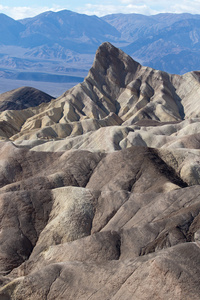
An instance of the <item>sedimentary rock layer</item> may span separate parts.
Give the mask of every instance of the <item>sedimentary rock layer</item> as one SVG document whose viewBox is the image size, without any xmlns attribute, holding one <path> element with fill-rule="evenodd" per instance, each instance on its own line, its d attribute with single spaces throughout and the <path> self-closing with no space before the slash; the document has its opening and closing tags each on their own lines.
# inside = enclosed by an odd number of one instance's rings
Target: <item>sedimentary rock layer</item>
<svg viewBox="0 0 200 300">
<path fill-rule="evenodd" d="M 1 113 L 0 176 L 0 299 L 30 300 L 77 299 L 116 299 L 180 299 L 199 299 L 200 253 L 200 139 L 199 82 L 198 73 L 190 73 L 182 76 L 172 75 L 141 66 L 121 51 L 106 42 L 98 49 L 92 68 L 82 84 L 76 86 L 57 99 L 23 110 L 7 110 Z"/>
</svg>

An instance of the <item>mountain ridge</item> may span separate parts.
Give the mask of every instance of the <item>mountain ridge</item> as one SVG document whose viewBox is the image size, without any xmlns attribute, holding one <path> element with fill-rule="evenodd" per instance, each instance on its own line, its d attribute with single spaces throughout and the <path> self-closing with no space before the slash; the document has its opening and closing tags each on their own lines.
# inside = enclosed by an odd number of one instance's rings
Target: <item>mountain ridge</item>
<svg viewBox="0 0 200 300">
<path fill-rule="evenodd" d="M 12 89 L 17 87 L 14 80 L 19 80 L 19 87 L 24 85 L 33 86 L 38 89 L 42 89 L 42 85 L 35 79 L 41 74 L 40 82 L 45 82 L 43 74 L 44 72 L 50 75 L 54 75 L 55 71 L 59 73 L 61 81 L 55 80 L 55 85 L 57 89 L 53 95 L 57 97 L 61 89 L 65 90 L 73 86 L 71 83 L 66 81 L 67 85 L 62 82 L 62 76 L 74 76 L 74 85 L 80 82 L 82 76 L 78 75 L 79 71 L 84 69 L 83 77 L 85 77 L 93 61 L 96 49 L 104 42 L 108 41 L 120 48 L 142 64 L 158 70 L 162 70 L 172 74 L 182 74 L 200 69 L 199 50 L 199 24 L 200 16 L 189 14 L 161 14 L 150 16 L 131 14 L 125 15 L 121 14 L 113 15 L 108 15 L 100 18 L 86 15 L 65 10 L 58 12 L 46 12 L 35 17 L 16 21 L 8 17 L 4 16 L 4 20 L 0 21 L 2 32 L 0 39 L 0 52 L 1 76 L 4 82 L 0 87 L 2 92 Z M 27 69 L 27 59 L 30 72 L 30 76 L 21 76 L 20 73 Z M 64 71 L 69 68 L 78 70 L 77 73 Z M 45 92 L 52 94 L 52 90 L 46 86 Z M 46 76 L 48 81 L 53 76 Z M 16 62 L 11 65 L 11 61 Z"/>
<path fill-rule="evenodd" d="M 82 51 L 78 44 L 82 41 L 82 46 L 84 49 L 84 42 L 86 42 L 85 45 L 89 44 L 93 49 L 97 47 L 98 43 L 103 41 L 107 35 L 113 36 L 113 39 L 119 37 L 119 34 L 117 30 L 106 22 L 102 20 L 96 16 L 90 16 L 83 14 L 79 14 L 71 11 L 65 10 L 56 13 L 51 11 L 43 13 L 33 18 L 31 18 L 18 21 L 25 26 L 25 30 L 21 34 L 23 44 L 23 38 L 27 37 L 30 39 L 32 34 L 38 34 L 43 36 L 44 40 L 46 39 L 48 45 L 56 44 L 54 43 L 58 42 L 62 46 L 64 46 L 71 50 L 76 51 Z M 88 46 L 85 52 L 91 51 Z M 44 45 L 44 41 L 43 43 L 42 40 L 40 45 Z"/>
<path fill-rule="evenodd" d="M 109 123 L 119 125 L 130 126 L 143 119 L 151 119 L 161 122 L 179 122 L 185 119 L 198 117 L 200 112 L 198 107 L 198 96 L 200 88 L 199 83 L 199 72 L 194 72 L 188 73 L 184 75 L 172 75 L 165 72 L 155 70 L 141 65 L 135 61 L 121 50 L 106 42 L 101 45 L 97 50 L 93 65 L 90 70 L 84 81 L 66 92 L 49 104 L 42 105 L 42 110 L 33 110 L 25 123 L 18 133 L 13 139 L 24 139 L 23 135 L 29 130 L 28 135 L 30 139 L 31 127 L 33 130 L 33 138 L 38 135 L 43 137 L 43 130 L 49 138 L 59 138 L 68 136 L 68 130 L 64 133 L 65 124 L 70 123 L 70 128 L 74 128 L 70 134 L 75 134 L 79 135 L 79 128 L 76 133 L 73 122 L 75 122 L 80 129 L 83 125 L 87 127 L 87 122 L 91 123 L 85 133 L 89 131 L 90 126 L 107 126 Z M 42 112 L 48 107 L 49 112 L 47 115 Z M 92 125 L 91 118 L 96 120 L 96 125 Z M 191 106 L 190 102 L 195 98 L 197 99 Z M 42 127 L 48 125 L 49 129 Z M 13 123 L 16 119 L 13 115 Z M 41 125 L 35 127 L 36 123 Z M 57 131 L 60 130 L 60 135 Z M 53 126 L 53 132 L 51 126 Z"/>
</svg>

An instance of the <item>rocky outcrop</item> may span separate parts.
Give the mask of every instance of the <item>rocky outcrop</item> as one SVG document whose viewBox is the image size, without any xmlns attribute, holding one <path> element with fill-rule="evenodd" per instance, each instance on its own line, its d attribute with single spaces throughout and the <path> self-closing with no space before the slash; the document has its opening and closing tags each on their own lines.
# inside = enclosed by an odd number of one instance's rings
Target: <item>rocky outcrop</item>
<svg viewBox="0 0 200 300">
<path fill-rule="evenodd" d="M 11 110 L 21 110 L 30 107 L 34 107 L 39 105 L 42 103 L 47 103 L 51 101 L 54 97 L 51 96 L 43 92 L 31 87 L 23 87 L 1 94 L 0 97 L 0 111 Z"/>
<path fill-rule="evenodd" d="M 4 112 L 0 116 L 0 122 L 6 122 L 8 118 L 12 118 L 8 125 L 4 126 L 4 132 L 1 133 L 2 138 L 12 138 L 12 140 L 43 139 L 60 139 L 71 136 L 79 135 L 96 130 L 100 127 L 106 127 L 113 124 L 118 125 L 131 126 L 141 120 L 154 120 L 160 122 L 178 122 L 185 119 L 198 118 L 200 114 L 198 102 L 200 91 L 199 76 L 198 72 L 188 73 L 182 76 L 168 74 L 164 72 L 154 70 L 150 68 L 143 67 L 120 50 L 108 43 L 103 43 L 97 51 L 94 63 L 83 83 L 79 84 L 48 104 L 44 104 L 36 108 L 29 108 L 20 112 L 20 117 L 11 111 Z M 16 131 L 11 131 L 10 126 L 15 127 L 17 126 Z"/>
<path fill-rule="evenodd" d="M 185 299 L 192 297 L 198 299 L 198 285 L 195 280 L 199 270 L 198 256 L 199 252 L 198 234 L 200 223 L 199 215 L 200 209 L 200 190 L 199 185 L 190 186 L 182 180 L 176 171 L 163 161 L 155 150 L 137 146 L 108 154 L 94 153 L 86 151 L 46 152 L 32 152 L 26 149 L 17 148 L 12 144 L 3 142 L 1 149 L 1 245 L 0 250 L 1 282 L 0 297 L 19 299 L 60 299 L 64 298 L 75 299 L 83 298 L 100 299 L 102 294 L 111 299 L 132 298 L 131 294 L 135 291 L 139 298 L 146 299 L 150 297 L 168 299 L 170 290 L 170 298 Z M 127 289 L 127 285 L 131 285 L 131 290 Z M 77 287 L 77 280 L 82 283 Z M 87 272 L 87 285 L 85 276 Z M 155 294 L 155 289 L 160 290 Z"/>
<path fill-rule="evenodd" d="M 196 72 L 182 76 L 171 75 L 143 67 L 111 44 L 105 43 L 98 49 L 94 63 L 85 81 L 67 92 L 59 98 L 32 108 L 16 111 L 7 110 L 1 113 L 0 176 L 0 299 L 12 300 L 39 299 L 144 299 L 199 299 L 200 251 L 199 235 L 200 225 L 200 179 L 199 150 L 200 140 L 198 100 L 199 82 Z"/>
</svg>

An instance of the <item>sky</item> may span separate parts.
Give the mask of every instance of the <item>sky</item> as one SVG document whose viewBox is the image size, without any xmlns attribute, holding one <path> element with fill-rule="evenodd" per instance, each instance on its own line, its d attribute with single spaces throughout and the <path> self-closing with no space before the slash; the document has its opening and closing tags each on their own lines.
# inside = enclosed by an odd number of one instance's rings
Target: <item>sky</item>
<svg viewBox="0 0 200 300">
<path fill-rule="evenodd" d="M 108 14 L 119 13 L 136 13 L 148 15 L 153 15 L 159 13 L 164 13 L 168 12 L 173 13 L 185 13 L 200 14 L 200 0 L 145 0 L 141 1 L 137 0 L 73 0 L 7 0 L 0 0 L 0 13 L 3 13 L 15 19 L 20 19 L 28 17 L 32 17 L 46 11 L 59 11 L 65 9 L 80 13 L 91 15 L 103 16 Z"/>
</svg>

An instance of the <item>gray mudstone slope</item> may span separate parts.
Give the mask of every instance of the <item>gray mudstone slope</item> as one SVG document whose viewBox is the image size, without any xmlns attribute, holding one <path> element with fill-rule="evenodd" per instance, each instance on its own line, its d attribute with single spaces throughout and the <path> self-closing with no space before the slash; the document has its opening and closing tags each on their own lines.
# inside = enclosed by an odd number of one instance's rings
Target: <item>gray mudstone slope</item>
<svg viewBox="0 0 200 300">
<path fill-rule="evenodd" d="M 120 50 L 105 42 L 99 47 L 92 67 L 84 81 L 59 97 L 48 102 L 21 110 L 4 110 L 0 116 L 0 300 L 52 300 L 56 299 L 87 300 L 174 299 L 180 300 L 199 299 L 200 291 L 200 140 L 200 92 L 199 73 L 189 73 L 182 76 L 173 75 L 141 66 Z"/>
</svg>

